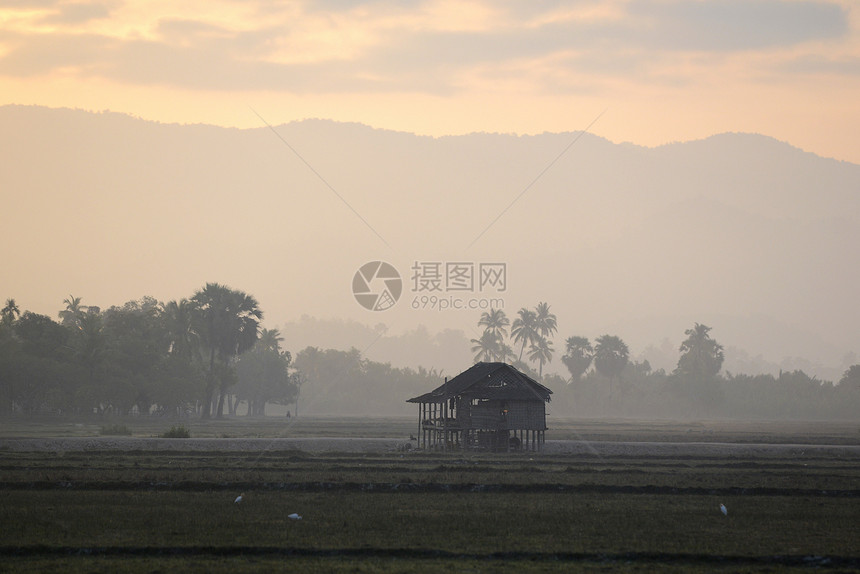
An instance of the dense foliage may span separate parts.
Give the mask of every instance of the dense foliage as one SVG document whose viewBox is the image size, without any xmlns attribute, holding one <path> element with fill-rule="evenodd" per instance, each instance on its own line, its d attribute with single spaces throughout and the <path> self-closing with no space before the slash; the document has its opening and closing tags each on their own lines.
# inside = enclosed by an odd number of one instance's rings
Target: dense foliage
<svg viewBox="0 0 860 574">
<path fill-rule="evenodd" d="M 266 349 L 259 350 L 244 365 L 240 357 L 257 346 L 261 313 L 254 297 L 219 284 L 209 283 L 191 298 L 163 303 L 149 297 L 104 310 L 83 305 L 80 297 L 69 296 L 57 322 L 49 317 L 29 312 L 20 313 L 13 299 L 7 300 L 0 322 L 0 413 L 90 413 L 173 415 L 220 415 L 227 409 L 235 415 L 237 403 L 243 400 L 255 406 L 261 400 L 287 400 L 296 395 L 295 379 L 291 378 L 289 355 L 280 354 L 260 373 L 248 368 L 258 356 L 266 357 Z M 263 411 L 252 406 L 250 413 Z"/>
<path fill-rule="evenodd" d="M 413 411 L 405 401 L 439 386 L 445 378 L 436 370 L 401 368 L 365 359 L 357 349 L 345 351 L 307 347 L 294 355 L 282 348 L 280 332 L 260 328 L 262 313 L 254 297 L 219 284 L 208 284 L 189 298 L 163 303 L 147 297 L 105 310 L 84 306 L 80 297 L 68 297 L 58 319 L 21 310 L 11 298 L 0 311 L 0 414 L 52 413 L 175 416 L 266 415 L 266 405 L 288 405 L 292 413 L 304 412 L 364 415 L 407 414 Z M 771 419 L 856 419 L 860 410 L 860 365 L 851 366 L 837 382 L 821 381 L 799 370 L 754 376 L 723 372 L 724 348 L 710 336 L 711 328 L 698 323 L 686 332 L 676 369 L 669 373 L 633 359 L 625 342 L 616 335 L 603 335 L 592 342 L 584 336 L 568 336 L 562 360 L 571 378 L 542 373 L 554 354 L 551 339 L 559 325 L 545 302 L 532 309 L 522 308 L 512 323 L 500 309 L 481 314 L 482 335 L 472 340 L 475 361 L 506 361 L 554 390 L 550 413 L 562 416 L 606 416 L 675 418 L 728 417 Z"/>
</svg>

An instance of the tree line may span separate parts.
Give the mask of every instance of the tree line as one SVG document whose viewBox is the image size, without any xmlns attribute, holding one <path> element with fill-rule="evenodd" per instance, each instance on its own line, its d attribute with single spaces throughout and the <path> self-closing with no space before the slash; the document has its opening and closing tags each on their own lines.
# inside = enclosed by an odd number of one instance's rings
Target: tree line
<svg viewBox="0 0 860 574">
<path fill-rule="evenodd" d="M 254 296 L 211 282 L 187 298 L 161 303 L 150 296 L 103 310 L 70 295 L 56 319 L 27 311 L 22 313 L 12 298 L 0 310 L 0 414 L 20 413 L 133 414 L 214 417 L 242 413 L 263 417 L 268 404 L 292 405 L 298 413 L 300 392 L 305 410 L 321 413 L 384 414 L 409 412 L 405 400 L 438 387 L 444 377 L 434 369 L 397 368 L 363 358 L 358 350 L 343 351 L 306 347 L 294 356 L 282 348 L 279 330 L 261 328 L 263 314 Z M 484 312 L 478 321 L 483 335 L 471 340 L 475 361 L 506 361 L 554 390 L 551 412 L 559 416 L 618 416 L 684 418 L 715 416 L 762 418 L 857 418 L 860 411 L 860 365 L 851 366 L 836 384 L 795 371 L 753 376 L 723 372 L 724 348 L 711 337 L 711 328 L 698 323 L 686 331 L 677 365 L 670 373 L 632 359 L 627 345 L 617 335 L 604 335 L 592 341 L 581 335 L 567 337 L 561 360 L 569 376 L 543 373 L 555 354 L 551 337 L 558 332 L 558 323 L 548 304 L 542 302 L 533 308 L 521 308 L 512 323 L 501 309 Z"/>
<path fill-rule="evenodd" d="M 480 337 L 472 340 L 475 361 L 505 361 L 539 380 L 554 391 L 552 409 L 556 414 L 586 416 L 600 414 L 616 416 L 690 418 L 705 416 L 751 418 L 829 418 L 856 419 L 860 414 L 860 365 L 851 365 L 836 384 L 811 377 L 801 370 L 754 376 L 722 372 L 725 355 L 724 347 L 711 337 L 711 327 L 697 323 L 685 331 L 685 338 L 679 348 L 680 356 L 674 371 L 653 370 L 647 360 L 640 362 L 631 359 L 628 345 L 617 335 L 603 335 L 591 342 L 587 337 L 576 335 L 567 338 L 561 360 L 570 378 L 554 374 L 543 376 L 543 366 L 552 360 L 554 351 L 550 338 L 558 329 L 557 321 L 548 304 L 541 302 L 533 309 L 521 308 L 512 324 L 501 309 L 482 313 L 478 323 L 484 330 Z M 509 342 L 520 345 L 519 353 L 515 353 L 508 341 L 507 326 L 511 327 Z M 521 360 L 526 347 L 528 363 Z"/>
<path fill-rule="evenodd" d="M 198 415 L 204 418 L 236 413 L 240 403 L 246 403 L 248 415 L 264 415 L 266 403 L 294 403 L 302 380 L 292 367 L 291 353 L 281 350 L 278 330 L 261 329 L 262 312 L 254 296 L 216 283 L 208 283 L 190 297 L 162 303 L 149 296 L 104 310 L 83 304 L 81 297 L 69 296 L 55 321 L 50 317 L 26 311 L 21 313 L 14 299 L 8 299 L 0 314 L 0 413 L 27 413 L 46 412 L 88 414 L 93 413 Z"/>
</svg>

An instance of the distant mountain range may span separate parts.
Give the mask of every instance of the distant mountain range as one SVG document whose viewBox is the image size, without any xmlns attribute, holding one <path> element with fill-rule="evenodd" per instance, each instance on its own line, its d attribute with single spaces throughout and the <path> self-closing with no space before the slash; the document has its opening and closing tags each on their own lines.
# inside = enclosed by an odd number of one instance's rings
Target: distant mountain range
<svg viewBox="0 0 860 574">
<path fill-rule="evenodd" d="M 578 133 L 533 135 L 481 134 L 433 138 L 317 119 L 245 130 L 199 125 L 159 124 L 119 114 L 36 107 L 0 106 L 0 188 L 3 197 L 1 298 L 15 297 L 22 308 L 55 315 L 70 293 L 102 308 L 148 294 L 164 300 L 189 296 L 207 281 L 218 281 L 254 294 L 267 314 L 266 326 L 277 327 L 305 315 L 387 325 L 391 333 L 411 331 L 424 324 L 434 333 L 450 327 L 475 338 L 481 310 L 433 312 L 412 307 L 427 293 L 415 290 L 414 263 L 506 263 L 507 290 L 435 293 L 441 296 L 500 297 L 511 319 L 519 308 L 547 300 L 559 319 L 555 356 L 560 357 L 566 336 L 617 334 L 638 354 L 665 341 L 675 348 L 694 321 L 707 323 L 718 342 L 775 364 L 795 356 L 838 372 L 850 352 L 860 352 L 860 166 L 811 154 L 765 136 L 726 133 L 698 141 L 649 148 L 614 143 L 587 133 L 566 150 Z M 403 295 L 395 308 L 374 313 L 359 306 L 351 294 L 351 278 L 360 265 L 375 259 L 391 262 L 403 276 Z M 435 355 L 423 366 L 458 370 Z"/>
</svg>

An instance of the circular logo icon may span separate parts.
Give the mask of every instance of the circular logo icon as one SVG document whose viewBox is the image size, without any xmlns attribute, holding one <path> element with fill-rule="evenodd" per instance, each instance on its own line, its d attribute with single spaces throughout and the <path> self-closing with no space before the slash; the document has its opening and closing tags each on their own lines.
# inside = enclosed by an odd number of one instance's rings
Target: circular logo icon
<svg viewBox="0 0 860 574">
<path fill-rule="evenodd" d="M 391 308 L 398 300 L 402 292 L 402 280 L 396 269 L 388 263 L 380 261 L 372 261 L 361 266 L 354 276 L 352 286 L 353 293 L 358 303 L 367 309 L 373 311 L 382 311 Z"/>
</svg>

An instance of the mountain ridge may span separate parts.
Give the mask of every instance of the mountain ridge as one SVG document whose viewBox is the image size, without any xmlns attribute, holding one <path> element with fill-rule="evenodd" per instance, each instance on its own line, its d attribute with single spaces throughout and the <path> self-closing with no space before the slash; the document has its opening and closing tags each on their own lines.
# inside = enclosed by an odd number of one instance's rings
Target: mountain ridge
<svg viewBox="0 0 860 574">
<path fill-rule="evenodd" d="M 581 133 L 581 130 L 531 133 L 503 132 L 468 132 L 460 134 L 447 134 L 436 136 L 376 126 L 359 122 L 337 120 L 319 117 L 304 118 L 287 122 L 272 123 L 261 116 L 261 125 L 252 127 L 225 126 L 203 122 L 182 123 L 176 122 L 164 122 L 127 113 L 108 110 L 90 110 L 82 108 L 60 107 L 52 107 L 34 104 L 0 104 L 0 111 L 10 109 L 81 113 L 90 116 L 109 116 L 167 127 L 188 127 L 211 128 L 229 131 L 246 131 L 278 129 L 305 124 L 311 125 L 315 124 L 365 128 L 374 132 L 398 135 L 405 135 L 428 140 L 441 140 L 475 136 L 488 136 L 522 138 L 532 138 L 544 136 L 568 136 L 573 137 Z M 599 139 L 614 146 L 629 147 L 646 150 L 658 150 L 720 139 L 724 137 L 746 137 L 770 141 L 818 158 L 856 166 L 860 164 L 823 155 L 798 147 L 790 142 L 757 132 L 732 131 L 718 132 L 698 138 L 672 141 L 650 146 L 628 141 L 616 142 L 590 131 L 584 134 Z"/>
<path fill-rule="evenodd" d="M 428 313 L 408 308 L 414 300 L 410 269 L 416 261 L 504 261 L 509 267 L 509 289 L 503 294 L 508 315 L 542 300 L 552 304 L 563 330 L 555 344 L 559 356 L 566 336 L 576 333 L 599 335 L 608 327 L 630 327 L 631 346 L 638 349 L 676 334 L 679 312 L 691 324 L 701 316 L 772 317 L 815 336 L 781 339 L 777 328 L 766 346 L 736 327 L 726 345 L 745 348 L 754 356 L 766 348 L 771 360 L 797 355 L 833 365 L 860 340 L 860 315 L 852 294 L 860 291 L 860 274 L 854 252 L 860 243 L 860 165 L 818 156 L 765 135 L 725 133 L 690 142 L 651 147 L 618 144 L 589 133 L 562 154 L 577 132 L 528 135 L 478 134 L 435 138 L 331 120 L 307 120 L 274 126 L 242 129 L 199 124 L 164 124 L 119 113 L 4 105 L 0 109 L 0 184 L 8 210 L 0 228 L 3 257 L 11 271 L 0 278 L 0 296 L 15 297 L 22 307 L 54 316 L 70 292 L 104 308 L 146 294 L 165 300 L 186 297 L 207 281 L 224 282 L 257 295 L 273 326 L 307 314 L 385 323 L 408 332 L 421 323 L 434 330 L 461 329 L 471 338 L 480 312 Z M 348 285 L 361 263 L 388 259 L 404 276 L 404 298 L 392 311 L 370 316 L 354 301 Z M 642 316 L 658 317 L 649 338 L 634 327 Z M 808 349 L 797 349 L 798 341 L 820 341 Z"/>
</svg>

